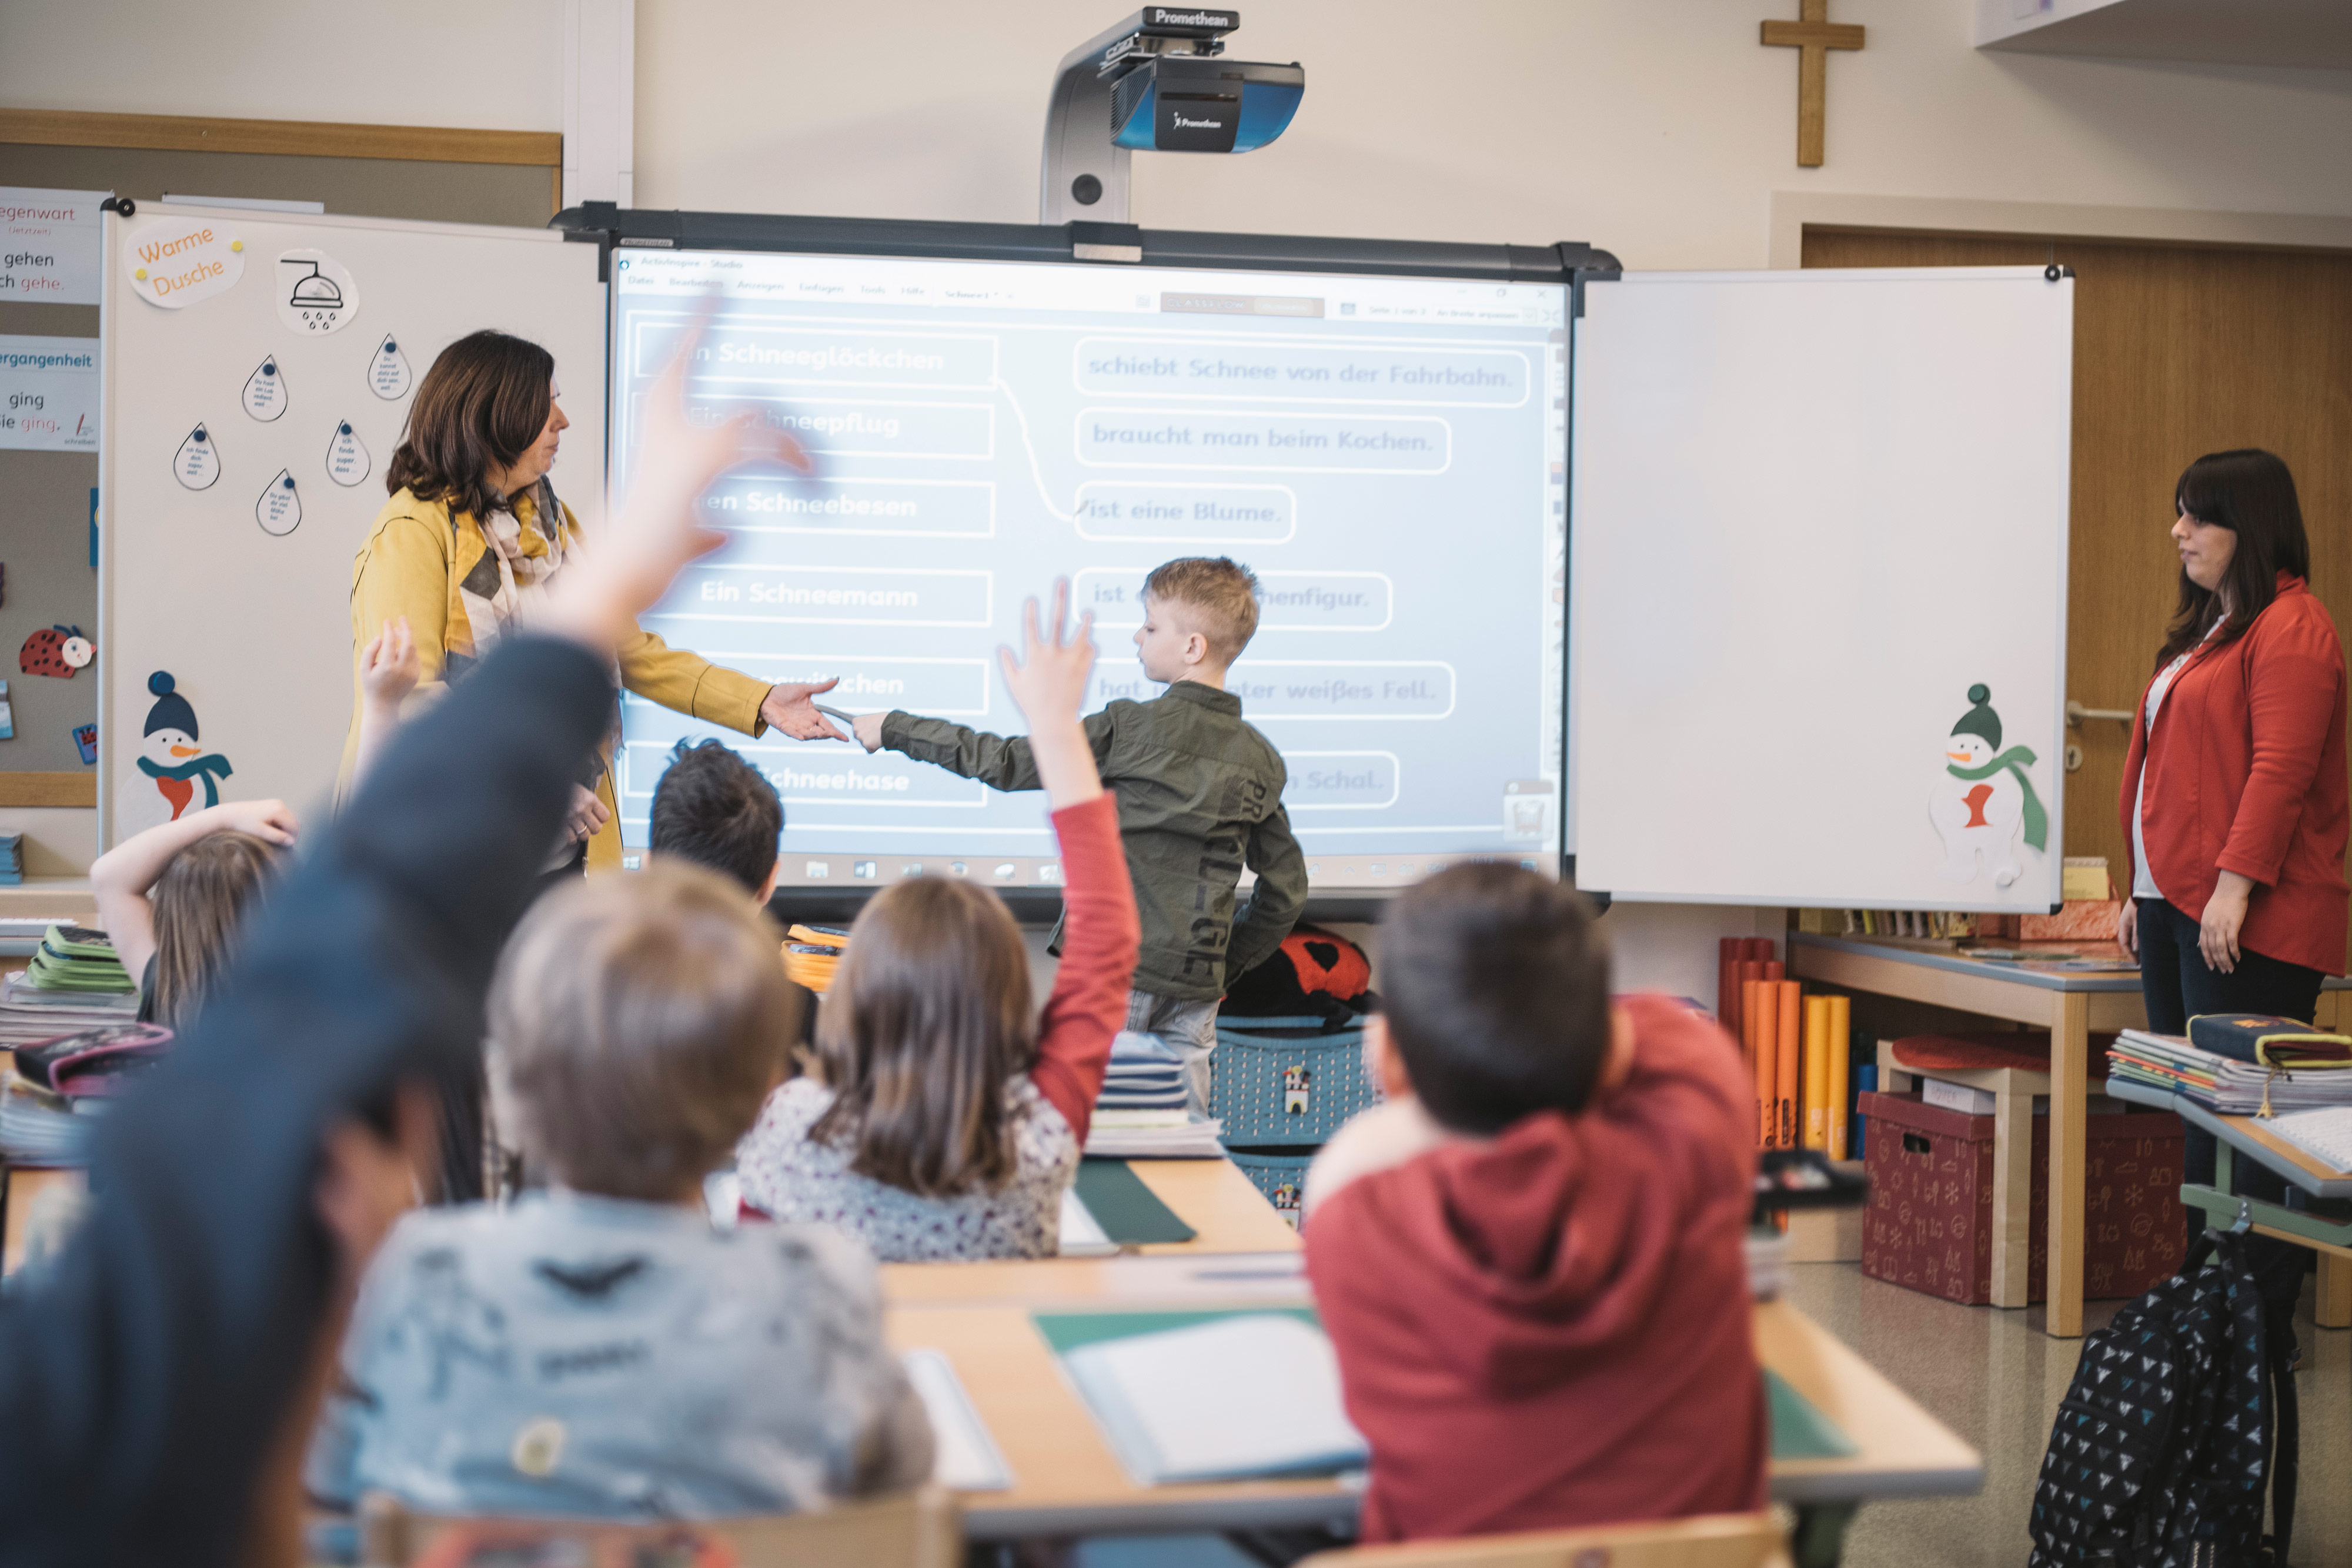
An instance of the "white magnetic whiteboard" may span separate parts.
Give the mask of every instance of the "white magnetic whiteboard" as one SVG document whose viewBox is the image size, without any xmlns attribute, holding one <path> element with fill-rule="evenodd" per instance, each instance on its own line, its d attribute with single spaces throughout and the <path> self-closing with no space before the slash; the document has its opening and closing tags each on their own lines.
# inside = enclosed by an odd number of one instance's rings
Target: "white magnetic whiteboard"
<svg viewBox="0 0 2352 1568">
<path fill-rule="evenodd" d="M 1579 885 L 1633 900 L 1998 911 L 2048 909 L 2061 887 L 2073 284 L 2032 268 L 1637 275 L 1588 287 L 1576 334 L 1570 548 L 1571 808 Z"/>
<path fill-rule="evenodd" d="M 604 314 L 595 246 L 565 243 L 558 233 L 327 216 L 288 217 L 141 203 L 131 217 L 106 217 L 100 632 L 100 842 L 110 845 L 171 813 L 156 781 L 138 770 L 157 670 L 169 672 L 199 726 L 197 749 L 226 758 L 234 773 L 214 782 L 224 799 L 285 798 L 299 810 L 325 805 L 352 707 L 350 599 L 354 555 L 388 496 L 383 480 L 420 379 L 444 346 L 476 329 L 495 328 L 537 340 L 552 353 L 570 427 L 551 477 L 560 495 L 591 526 L 603 515 Z M 132 277 L 142 236 L 200 217 L 233 237 L 243 270 L 227 287 L 173 310 L 142 296 Z M 282 535 L 264 531 L 256 506 L 282 472 L 294 477 L 300 520 Z M 202 489 L 177 477 L 176 455 L 201 423 L 218 472 Z M 335 330 L 291 308 L 295 286 L 312 269 L 329 280 L 304 288 L 304 302 L 344 296 Z M 247 386 L 268 359 L 283 404 L 266 421 L 247 409 Z M 388 336 L 409 371 L 388 398 L 371 382 Z M 340 265 L 280 264 L 287 251 L 303 251 Z M 344 485 L 357 468 L 349 440 L 364 449 L 365 476 Z M 202 778 L 177 782 L 202 806 Z"/>
</svg>

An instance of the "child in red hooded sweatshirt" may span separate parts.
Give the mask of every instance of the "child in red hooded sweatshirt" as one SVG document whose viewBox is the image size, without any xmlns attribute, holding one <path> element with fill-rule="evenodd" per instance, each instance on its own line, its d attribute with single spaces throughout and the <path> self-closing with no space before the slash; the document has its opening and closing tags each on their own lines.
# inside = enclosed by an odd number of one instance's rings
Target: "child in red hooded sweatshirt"
<svg viewBox="0 0 2352 1568">
<path fill-rule="evenodd" d="M 1659 998 L 1610 1001 L 1607 947 L 1580 894 L 1523 870 L 1489 863 L 1453 866 L 1402 895 L 1382 926 L 1382 1015 L 1370 1019 L 1367 1050 L 1390 1101 L 1343 1126 L 1309 1170 L 1305 1195 L 1307 1268 L 1340 1366 L 1348 1412 L 1373 1453 L 1361 1536 L 1373 1542 L 1562 1528 L 1763 1509 L 1766 1504 L 1767 1414 L 1754 1348 L 1742 1243 L 1753 1199 L 1752 1096 L 1735 1051 L 1710 1023 Z"/>
</svg>

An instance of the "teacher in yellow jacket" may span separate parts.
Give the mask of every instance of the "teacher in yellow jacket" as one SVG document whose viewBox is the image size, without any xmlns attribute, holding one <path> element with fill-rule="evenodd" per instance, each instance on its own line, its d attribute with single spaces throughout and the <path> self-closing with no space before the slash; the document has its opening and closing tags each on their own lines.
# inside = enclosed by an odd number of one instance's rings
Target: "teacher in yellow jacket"
<svg viewBox="0 0 2352 1568">
<path fill-rule="evenodd" d="M 487 329 L 458 340 L 439 355 L 418 386 L 404 437 L 386 471 L 389 498 L 355 559 L 352 607 L 355 665 L 353 716 L 343 756 L 341 783 L 348 787 L 357 758 L 361 699 L 356 656 L 384 623 L 405 616 L 422 662 L 420 685 L 410 702 L 428 701 L 464 674 L 508 632 L 530 625 L 553 579 L 592 545 L 546 480 L 568 422 L 557 402 L 552 357 L 539 344 Z M 691 716 L 758 737 L 771 726 L 799 739 L 846 739 L 815 710 L 811 698 L 835 683 L 775 685 L 715 664 L 642 630 L 617 651 L 620 684 L 632 693 Z M 567 841 L 550 858 L 552 871 L 617 867 L 621 851 L 611 765 L 614 736 L 611 732 L 576 779 Z"/>
</svg>

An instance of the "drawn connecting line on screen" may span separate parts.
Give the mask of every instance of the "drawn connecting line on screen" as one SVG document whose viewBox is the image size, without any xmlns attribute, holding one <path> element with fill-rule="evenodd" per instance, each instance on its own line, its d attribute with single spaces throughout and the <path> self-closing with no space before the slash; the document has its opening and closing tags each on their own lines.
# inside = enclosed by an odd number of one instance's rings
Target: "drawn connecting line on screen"
<svg viewBox="0 0 2352 1568">
<path fill-rule="evenodd" d="M 1070 512 L 1065 512 L 1055 504 L 1052 492 L 1047 485 L 1026 415 L 1015 390 L 1000 376 L 992 382 L 992 387 L 1011 403 L 1040 499 L 1049 515 L 1058 521 L 1079 527 L 1078 512 L 1084 510 L 1082 506 Z"/>
</svg>

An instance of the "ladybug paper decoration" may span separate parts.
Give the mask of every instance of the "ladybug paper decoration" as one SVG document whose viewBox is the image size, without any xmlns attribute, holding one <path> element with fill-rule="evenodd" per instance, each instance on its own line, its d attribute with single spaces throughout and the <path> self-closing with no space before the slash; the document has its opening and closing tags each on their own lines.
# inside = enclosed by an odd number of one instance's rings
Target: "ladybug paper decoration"
<svg viewBox="0 0 2352 1568">
<path fill-rule="evenodd" d="M 94 659 L 94 646 L 76 626 L 57 625 L 32 632 L 20 650 L 20 668 L 25 674 L 68 679 Z"/>
</svg>

